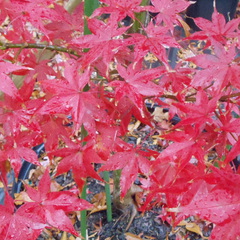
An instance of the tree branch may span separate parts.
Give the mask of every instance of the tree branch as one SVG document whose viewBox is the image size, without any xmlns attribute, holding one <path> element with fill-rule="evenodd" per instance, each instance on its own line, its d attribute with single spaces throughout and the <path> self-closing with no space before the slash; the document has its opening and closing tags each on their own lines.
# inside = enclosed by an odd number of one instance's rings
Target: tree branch
<svg viewBox="0 0 240 240">
<path fill-rule="evenodd" d="M 240 97 L 240 92 L 236 92 L 238 93 L 229 94 L 231 95 L 226 95 L 222 96 L 219 100 L 221 102 L 232 101 L 231 98 L 238 97 Z M 178 101 L 178 99 L 175 95 L 165 94 L 160 97 L 174 100 Z M 196 98 L 191 96 L 186 96 L 185 99 L 185 101 L 190 102 L 195 102 L 196 100 Z M 210 100 L 213 98 L 211 97 L 208 99 Z"/>
<path fill-rule="evenodd" d="M 77 57 L 81 57 L 80 56 L 75 50 L 66 48 L 59 46 L 53 45 L 49 45 L 33 43 L 6 43 L 0 42 L 0 48 L 1 50 L 5 50 L 14 48 L 27 49 L 45 49 L 53 51 L 62 52 L 67 53 L 73 55 Z"/>
</svg>

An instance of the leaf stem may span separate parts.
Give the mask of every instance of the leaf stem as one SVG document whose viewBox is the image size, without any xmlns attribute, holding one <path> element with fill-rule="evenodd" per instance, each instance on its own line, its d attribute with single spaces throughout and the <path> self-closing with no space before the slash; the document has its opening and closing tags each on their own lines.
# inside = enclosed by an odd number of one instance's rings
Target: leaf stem
<svg viewBox="0 0 240 240">
<path fill-rule="evenodd" d="M 135 20 L 131 28 L 130 32 L 135 33 L 143 31 L 144 24 L 146 20 L 147 16 L 147 15 L 146 11 L 143 12 L 135 13 Z M 149 5 L 149 0 L 142 0 L 141 6 L 144 6 Z"/>
<path fill-rule="evenodd" d="M 85 16 L 90 17 L 94 10 L 98 8 L 99 6 L 99 1 L 97 0 L 85 0 L 84 3 L 84 12 Z M 92 33 L 89 29 L 88 27 L 86 18 L 85 17 L 84 28 L 84 35 L 92 34 Z"/>
<path fill-rule="evenodd" d="M 104 171 L 103 173 L 103 177 L 106 182 L 105 185 L 106 200 L 107 208 L 107 220 L 108 222 L 112 221 L 112 212 L 111 197 L 110 189 L 109 180 L 109 173 L 108 171 Z"/>
<path fill-rule="evenodd" d="M 80 213 L 81 219 L 81 236 L 85 239 L 86 239 L 87 233 L 87 212 L 86 210 L 82 210 Z M 86 200 L 87 194 L 87 187 L 86 182 L 85 184 L 82 191 L 81 195 L 81 199 L 82 199 Z"/>
<path fill-rule="evenodd" d="M 119 206 L 121 205 L 120 196 L 121 189 L 120 188 L 120 180 L 121 172 L 122 170 L 121 169 L 113 171 L 114 188 L 113 191 L 113 204 L 114 208 L 118 209 L 118 205 Z"/>
</svg>

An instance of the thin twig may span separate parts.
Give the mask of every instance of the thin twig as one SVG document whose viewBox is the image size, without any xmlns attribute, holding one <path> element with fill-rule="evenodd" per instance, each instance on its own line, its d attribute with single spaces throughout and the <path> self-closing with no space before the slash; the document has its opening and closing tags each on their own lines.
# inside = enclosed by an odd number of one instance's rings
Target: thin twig
<svg viewBox="0 0 240 240">
<path fill-rule="evenodd" d="M 50 45 L 34 43 L 8 43 L 0 42 L 0 49 L 3 50 L 11 49 L 15 48 L 26 49 L 45 49 L 53 51 L 62 52 L 64 52 L 73 55 L 77 57 L 81 57 L 80 56 L 75 50 L 66 48 L 64 47 L 54 45 Z"/>
<path fill-rule="evenodd" d="M 238 93 L 234 93 L 229 95 L 222 96 L 219 100 L 221 102 L 225 102 L 230 100 L 231 102 L 231 98 L 238 97 L 240 97 L 240 92 L 236 92 Z M 160 96 L 163 98 L 165 98 L 174 100 L 178 101 L 178 98 L 174 95 L 169 94 L 165 94 Z M 196 98 L 189 95 L 190 96 L 186 96 L 185 99 L 185 101 L 191 102 L 195 102 L 196 100 Z M 209 97 L 209 100 L 213 99 L 211 98 L 213 97 Z"/>
</svg>

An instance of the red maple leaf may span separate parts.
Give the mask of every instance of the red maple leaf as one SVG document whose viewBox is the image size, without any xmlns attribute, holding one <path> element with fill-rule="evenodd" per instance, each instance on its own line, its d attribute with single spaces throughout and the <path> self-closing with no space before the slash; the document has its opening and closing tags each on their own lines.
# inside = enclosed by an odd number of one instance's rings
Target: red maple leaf
<svg viewBox="0 0 240 240">
<path fill-rule="evenodd" d="M 119 136 L 120 136 L 120 128 L 116 126 L 110 126 L 109 124 L 103 123 L 97 123 L 96 126 L 96 135 L 94 136 L 89 136 L 89 138 L 93 139 L 94 137 L 94 151 L 95 149 L 97 153 L 103 160 L 107 160 L 108 159 L 110 154 L 115 150 L 116 150 L 116 145 L 118 145 L 121 140 Z M 87 136 L 86 140 L 84 139 L 85 142 L 88 138 Z M 91 139 L 87 140 L 90 141 L 90 140 Z"/>
<path fill-rule="evenodd" d="M 49 5 L 52 4 L 54 5 L 54 0 L 42 1 L 37 0 L 33 2 L 29 1 L 23 1 L 19 2 L 17 1 L 11 2 L 10 6 L 9 7 L 8 13 L 12 22 L 12 23 L 16 29 L 24 29 L 26 23 L 29 22 L 47 36 L 48 35 L 48 31 L 45 27 L 45 22 L 47 22 L 43 20 L 52 21 L 59 21 L 63 20 L 62 15 L 57 12 L 56 12 L 54 8 L 50 8 Z M 25 31 L 20 30 L 23 32 Z"/>
<path fill-rule="evenodd" d="M 188 163 L 184 165 L 182 164 L 182 160 L 180 156 L 180 154 L 178 158 L 173 158 L 169 157 L 161 158 L 161 156 L 154 161 L 151 167 L 153 173 L 151 176 L 150 185 L 152 189 L 153 193 L 154 191 L 163 192 L 169 192 L 169 191 L 173 186 L 174 184 L 176 188 L 176 180 L 181 177 L 183 178 L 183 176 L 181 176 L 181 171 L 188 168 Z M 187 176 L 185 174 L 185 179 L 183 182 L 182 180 L 182 185 L 181 190 L 186 189 L 186 187 L 184 187 L 185 183 L 192 179 Z M 186 181 L 187 177 L 188 177 L 188 181 Z M 158 185 L 154 185 L 155 182 Z"/>
<path fill-rule="evenodd" d="M 225 161 L 224 159 L 224 163 L 228 164 L 230 162 L 236 157 L 240 154 L 239 143 L 240 145 L 240 139 L 238 136 L 238 139 L 235 143 L 232 148 L 226 156 Z"/>
<path fill-rule="evenodd" d="M 9 2 L 4 0 L 1 0 L 0 3 L 1 14 L 0 15 L 0 24 L 2 24 L 2 23 L 6 18 L 8 16 L 8 12 Z"/>
<path fill-rule="evenodd" d="M 206 148 L 206 143 L 203 139 L 199 137 L 197 140 L 192 137 L 195 137 L 191 134 L 187 134 L 181 133 L 177 137 L 178 133 L 176 132 L 175 131 L 172 135 L 170 132 L 169 136 L 167 135 L 161 137 L 168 139 L 168 137 L 172 138 L 175 142 L 170 144 L 168 147 L 161 152 L 156 160 L 163 159 L 171 159 L 171 161 L 175 161 L 175 159 L 179 159 L 178 165 L 178 170 L 184 167 L 189 161 L 193 160 L 193 162 L 199 166 L 199 167 L 203 165 L 204 161 L 204 156 L 206 152 L 207 151 L 203 148 Z M 176 141 L 176 138 L 181 136 L 183 136 L 182 137 L 181 141 Z M 195 134 L 195 130 L 193 130 L 194 132 Z"/>
<path fill-rule="evenodd" d="M 188 68 L 182 68 L 181 64 L 177 64 L 173 70 L 166 71 L 161 78 L 161 80 L 159 83 L 160 86 L 164 89 L 168 89 L 176 93 L 182 92 L 183 89 L 190 84 L 191 81 L 190 74 L 193 73 L 193 70 Z"/>
<path fill-rule="evenodd" d="M 205 173 L 205 167 L 201 165 L 196 166 L 188 161 L 183 164 L 184 160 L 184 156 L 180 154 L 176 157 L 170 157 L 162 158 L 159 156 L 156 160 L 152 162 L 151 170 L 151 174 L 148 179 L 141 179 L 142 187 L 148 191 L 146 202 L 144 205 L 143 210 L 152 206 L 159 203 L 166 205 L 169 207 L 175 207 L 179 202 L 178 198 L 184 195 L 191 185 L 192 181 L 197 178 L 202 177 Z M 174 215 L 172 215 L 172 216 L 174 220 Z M 194 175 L 192 174 L 194 171 Z"/>
<path fill-rule="evenodd" d="M 168 57 L 166 53 L 166 47 L 180 47 L 179 45 L 173 37 L 171 33 L 167 27 L 166 26 L 162 26 L 154 25 L 153 22 L 150 22 L 147 27 L 144 28 L 146 35 L 141 34 L 137 33 L 130 34 L 132 38 L 126 39 L 126 43 L 130 45 L 134 45 L 134 60 L 137 62 L 143 58 L 146 54 L 150 52 L 154 54 L 159 60 L 167 64 L 168 64 Z"/>
<path fill-rule="evenodd" d="M 70 120 L 66 118 L 64 119 L 60 117 L 56 117 L 47 115 L 41 119 L 41 126 L 40 126 L 44 140 L 44 146 L 46 151 L 51 151 L 56 150 L 59 144 L 59 140 L 63 139 L 64 138 L 69 137 L 72 132 L 72 129 L 67 125 L 71 125 L 71 120 Z"/>
<path fill-rule="evenodd" d="M 130 1 L 122 0 L 104 0 L 100 2 L 102 2 L 109 6 L 106 6 L 101 8 L 97 8 L 94 12 L 91 17 L 99 16 L 100 15 L 106 13 L 114 14 L 119 17 L 118 18 L 117 21 L 119 21 L 123 19 L 127 16 L 131 17 L 131 18 L 135 19 L 134 13 L 137 12 L 147 11 L 153 9 L 149 6 L 140 6 L 140 5 L 142 1 L 140 0 L 134 0 Z"/>
<path fill-rule="evenodd" d="M 163 21 L 168 28 L 172 30 L 175 24 L 179 24 L 179 21 L 181 18 L 179 14 L 179 13 L 184 11 L 191 3 L 184 0 L 151 0 L 152 5 L 153 3 L 154 8 L 152 11 L 152 12 L 156 12 L 158 13 L 156 17 L 155 16 L 155 20 L 157 24 L 161 24 Z"/>
<path fill-rule="evenodd" d="M 11 198 L 7 192 L 5 195 L 5 204 L 0 206 L 0 222 L 1 220 L 0 230 L 1 240 L 17 240 L 21 239 L 32 240 L 37 238 L 41 232 L 43 228 L 47 226 L 41 218 L 41 217 L 36 214 L 33 218 L 33 214 L 29 205 L 25 204 L 18 208 L 15 213 L 15 206 L 12 198 Z"/>
<path fill-rule="evenodd" d="M 197 70 L 195 75 L 192 81 L 192 86 L 199 87 L 199 86 L 204 87 L 208 87 L 212 85 L 211 89 L 217 93 L 219 92 L 230 83 L 235 87 L 240 88 L 240 84 L 239 83 L 238 78 L 240 71 L 238 64 L 235 60 L 237 52 L 236 53 L 236 48 L 235 44 L 229 45 L 227 51 L 223 45 L 219 43 L 214 40 L 212 40 L 214 48 L 214 54 L 202 54 L 195 57 L 189 58 L 188 60 L 193 62 L 202 69 L 201 70 Z"/>
<path fill-rule="evenodd" d="M 97 19 L 88 19 L 88 26 L 93 34 L 84 36 L 71 41 L 71 45 L 75 47 L 86 48 L 90 48 L 88 52 L 86 52 L 83 56 L 81 60 L 81 64 L 83 68 L 91 64 L 98 59 L 102 59 L 105 64 L 108 64 L 117 53 L 121 49 L 125 49 L 126 47 L 125 41 L 121 38 L 119 36 L 123 35 L 129 27 L 123 27 L 119 28 L 118 24 L 116 21 L 116 16 L 111 14 L 110 20 L 106 23 Z"/>
<path fill-rule="evenodd" d="M 197 65 L 197 69 L 189 70 L 189 65 L 180 63 L 174 70 L 169 70 L 168 47 L 180 47 L 173 35 L 173 26 L 182 21 L 180 13 L 192 2 L 180 0 L 152 0 L 153 7 L 141 5 L 141 0 L 126 1 L 122 0 L 102 0 L 104 6 L 96 11 L 87 21 L 92 34 L 87 36 L 83 35 L 82 3 L 79 9 L 81 14 L 70 15 L 54 0 L 21 0 L 0 0 L 1 41 L 5 39 L 7 43 L 26 42 L 37 43 L 37 47 L 58 48 L 51 45 L 60 44 L 68 54 L 59 54 L 50 60 L 39 60 L 46 57 L 46 50 L 24 49 L 31 46 L 23 44 L 22 49 L 4 49 L 4 42 L 0 54 L 0 79 L 3 79 L 0 89 L 4 94 L 0 103 L 0 167 L 2 175 L 7 173 L 6 163 L 10 161 L 17 174 L 23 159 L 37 164 L 37 156 L 31 148 L 44 141 L 47 153 L 61 157 L 56 174 L 60 174 L 70 171 L 81 190 L 88 176 L 101 180 L 93 165 L 95 162 L 103 164 L 102 170 L 122 170 L 121 183 L 121 198 L 125 195 L 138 174 L 144 173 L 147 178 L 143 180 L 143 185 L 150 193 L 147 203 L 154 201 L 164 206 L 169 205 L 171 212 L 177 212 L 177 222 L 190 215 L 195 215 L 212 222 L 216 225 L 212 233 L 212 239 L 237 239 L 239 235 L 240 196 L 238 186 L 240 182 L 239 173 L 233 174 L 230 163 L 239 153 L 239 120 L 233 117 L 232 111 L 238 108 L 239 100 L 238 92 L 240 88 L 238 50 L 239 19 L 226 23 L 223 16 L 214 11 L 211 21 L 196 18 L 196 22 L 204 31 L 193 34 L 189 39 L 207 40 L 204 51 L 197 51 L 200 55 L 187 59 Z M 80 211 L 91 206 L 72 192 L 50 192 L 51 179 L 47 170 L 41 179 L 37 190 L 26 186 L 26 191 L 30 199 L 14 211 L 13 201 L 6 195 L 5 206 L 0 206 L 0 236 L 4 239 L 36 239 L 43 228 L 55 227 L 78 235 L 67 216 L 70 211 Z M 142 123 L 152 127 L 151 131 L 159 130 L 152 124 L 150 113 L 146 110 L 145 102 L 147 98 L 169 108 L 169 114 L 178 114 L 181 120 L 176 126 L 170 126 L 166 132 L 160 136 L 168 146 L 159 153 L 147 152 L 126 143 L 121 139 L 127 136 L 128 126 L 133 116 Z M 143 28 L 143 34 L 128 34 L 128 27 L 123 27 L 119 21 L 128 16 L 143 26 L 135 16 L 142 11 L 160 12 L 155 19 Z M 144 69 L 142 64 L 145 54 L 152 52 L 159 60 L 162 66 L 155 69 Z M 34 99 L 33 88 L 36 82 L 35 74 L 42 85 L 46 95 L 40 99 Z M 11 74 L 24 76 L 24 86 L 18 90 L 13 83 Z M 83 124 L 89 135 L 79 141 L 79 130 Z M 81 56 L 76 61 L 68 49 L 72 45 Z M 219 169 L 211 167 L 212 159 L 210 153 L 214 147 L 214 164 L 219 164 Z M 108 12 L 110 17 L 101 21 L 95 17 Z M 9 62 L 24 63 L 24 68 Z M 65 63 L 55 64 L 59 59 Z M 196 102 L 188 102 L 196 97 Z M 162 99 L 163 95 L 167 98 L 166 102 Z M 206 48 L 211 54 L 205 54 Z M 232 149 L 226 148 L 231 143 Z M 181 43 L 182 48 L 187 47 Z M 68 127 L 64 123 L 70 123 Z"/>
<path fill-rule="evenodd" d="M 226 20 L 224 16 L 216 11 L 216 9 L 214 9 L 214 11 L 212 15 L 212 21 L 202 18 L 195 18 L 194 21 L 198 27 L 202 30 L 194 33 L 188 38 L 186 39 L 191 39 L 206 40 L 210 41 L 214 40 L 225 44 L 229 38 L 233 38 L 238 37 L 238 31 L 237 31 L 240 20 L 239 18 L 234 19 L 226 23 Z"/>
<path fill-rule="evenodd" d="M 101 99 L 96 97 L 96 92 L 90 90 L 86 92 L 84 88 L 89 81 L 89 77 L 90 73 L 88 70 L 81 74 L 78 73 L 77 62 L 71 61 L 66 64 L 65 72 L 66 80 L 48 80 L 42 81 L 42 85 L 46 92 L 50 95 L 50 99 L 36 112 L 39 114 L 55 114 L 62 113 L 69 114 L 75 123 L 74 128 L 75 130 L 79 128 L 83 124 L 86 130 L 90 132 L 94 131 L 95 119 L 107 121 L 108 117 L 105 111 L 105 106 Z"/>
<path fill-rule="evenodd" d="M 78 5 L 72 14 L 71 14 L 65 10 L 62 6 L 55 4 L 54 3 L 54 7 L 55 11 L 63 18 L 57 21 L 55 20 L 45 26 L 45 27 L 48 30 L 52 32 L 47 35 L 53 41 L 57 39 L 68 42 L 73 39 L 72 38 L 72 33 L 79 33 L 83 32 L 84 25 L 84 21 L 83 14 L 84 6 L 83 1 L 82 3 Z"/>
<path fill-rule="evenodd" d="M 17 134 L 21 129 L 24 125 L 24 127 L 34 131 L 39 131 L 39 125 L 38 120 L 34 116 L 35 111 L 42 105 L 43 101 L 42 99 L 31 99 L 33 88 L 35 82 L 35 78 L 30 82 L 24 82 L 24 84 L 20 89 L 15 92 L 14 96 L 4 95 L 4 101 L 0 101 L 0 122 L 3 126 L 6 135 L 8 136 Z"/>
<path fill-rule="evenodd" d="M 27 58 L 26 57 L 23 61 L 25 62 L 26 66 L 32 67 L 33 69 L 33 71 L 31 71 L 31 75 L 29 76 L 30 78 L 36 74 L 38 82 L 44 80 L 48 78 L 48 76 L 56 76 L 56 73 L 53 68 L 48 65 L 49 61 L 47 60 L 43 60 L 39 62 L 38 63 L 38 59 L 36 59 L 36 55 L 30 52 L 29 51 L 28 57 L 29 55 L 29 59 Z"/>
<path fill-rule="evenodd" d="M 157 96 L 162 92 L 162 88 L 153 82 L 153 80 L 159 77 L 164 70 L 162 68 L 158 68 L 143 70 L 139 64 L 133 65 L 132 63 L 127 69 L 119 64 L 117 68 L 120 75 L 124 80 L 122 81 L 117 80 L 110 83 L 110 87 L 111 86 L 115 87 L 115 97 L 117 102 L 121 100 L 122 98 L 126 97 L 138 108 L 141 113 L 144 113 L 144 108 L 145 108 L 143 96 Z"/>
<path fill-rule="evenodd" d="M 142 123 L 147 125 L 152 126 L 152 117 L 150 113 L 148 111 L 142 100 L 138 102 L 138 106 L 134 105 L 136 104 L 130 99 L 126 96 L 121 98 L 118 102 L 113 105 L 113 109 L 111 113 L 111 117 L 117 122 L 119 122 L 121 135 L 126 133 L 128 130 L 128 126 L 133 116 L 137 119 Z M 142 106 L 141 110 L 140 108 L 139 110 L 139 106 Z"/>
<path fill-rule="evenodd" d="M 8 75 L 13 72 L 19 70 L 24 70 L 22 69 L 29 70 L 31 69 L 23 66 L 18 66 L 18 65 L 7 62 L 0 62 L 0 77 L 1 79 L 0 90 L 5 93 L 12 97 L 19 97 L 17 88 L 14 83 L 13 81 Z"/>
<path fill-rule="evenodd" d="M 229 116 L 229 117 L 225 119 L 221 118 L 222 127 L 221 125 L 220 129 L 223 131 L 231 132 L 236 133 L 240 133 L 240 119 L 238 118 L 234 119 L 234 118 L 231 117 L 233 116 Z"/>
<path fill-rule="evenodd" d="M 72 211 L 81 211 L 89 208 L 93 205 L 82 199 L 79 199 L 77 195 L 74 194 L 69 191 L 53 192 L 50 191 L 50 187 L 51 179 L 48 170 L 46 170 L 40 181 L 37 189 L 32 188 L 26 185 L 27 193 L 32 202 L 27 202 L 26 204 L 33 214 L 34 213 L 42 219 L 44 223 L 48 224 L 49 226 L 58 228 L 63 231 L 67 231 L 73 234 L 79 236 L 78 232 L 74 229 L 70 220 L 66 214 Z"/>
<path fill-rule="evenodd" d="M 42 140 L 40 136 L 40 139 L 38 134 L 29 132 L 25 131 L 27 132 L 22 132 L 17 134 L 13 136 L 6 137 L 5 139 L 6 143 L 3 146 L 3 150 L 0 150 L 0 157 L 1 161 L 9 160 L 11 163 L 11 165 L 14 170 L 16 177 L 18 176 L 20 169 L 22 165 L 22 161 L 25 160 L 29 162 L 34 164 L 39 165 L 37 154 L 30 148 L 37 145 L 41 143 Z"/>
<path fill-rule="evenodd" d="M 217 228 L 213 230 L 212 234 L 210 239 L 228 239 L 235 240 L 239 235 L 239 229 L 235 226 L 231 226 L 230 231 L 229 230 L 230 223 L 234 224 L 234 223 L 238 224 L 238 216 L 240 213 L 240 195 L 238 190 L 238 186 L 240 182 L 240 178 L 239 175 L 212 167 L 212 173 L 206 175 L 201 179 L 195 181 L 185 195 L 181 202 L 181 206 L 175 209 L 169 209 L 172 211 L 180 212 L 178 217 L 178 221 L 190 215 L 196 215 L 203 219 L 210 221 L 216 224 Z M 221 231 L 217 231 L 220 229 L 221 227 Z"/>
<path fill-rule="evenodd" d="M 74 179 L 80 189 L 82 189 L 84 185 L 85 181 L 87 177 L 92 177 L 101 181 L 102 181 L 101 177 L 99 176 L 92 165 L 92 163 L 103 163 L 103 161 L 98 155 L 90 144 L 87 144 L 83 147 L 81 147 L 82 142 L 77 143 L 73 143 L 69 141 L 68 143 L 68 147 L 51 152 L 51 154 L 55 154 L 54 155 L 63 157 L 63 158 L 58 166 L 57 172 L 57 176 L 70 170 L 72 170 Z"/>
<path fill-rule="evenodd" d="M 217 102 L 219 98 L 219 96 L 217 95 L 213 97 L 210 101 L 205 91 L 201 90 L 200 89 L 197 93 L 196 98 L 196 102 L 194 103 L 173 103 L 173 105 L 186 114 L 186 117 L 183 117 L 179 123 L 178 122 L 178 126 L 191 125 L 195 125 L 201 132 L 206 124 L 207 123 L 213 123 L 214 121 L 213 116 L 215 116 L 214 112 L 217 107 Z"/>
<path fill-rule="evenodd" d="M 227 104 L 226 108 L 223 109 L 219 108 L 218 111 L 218 121 L 215 122 L 215 127 L 214 132 L 218 134 L 215 138 L 215 142 L 219 144 L 215 147 L 219 157 L 225 157 L 225 162 L 219 162 L 224 164 L 222 166 L 227 164 L 235 158 L 238 154 L 238 149 L 234 146 L 239 144 L 235 140 L 238 139 L 238 135 L 240 132 L 240 123 L 239 118 L 233 118 L 233 111 L 236 109 L 236 113 L 239 110 L 235 108 L 235 106 L 231 104 Z M 232 151 L 229 152 L 227 148 L 223 148 L 222 146 L 231 145 L 234 147 L 234 152 Z"/>
<path fill-rule="evenodd" d="M 239 227 L 240 221 L 236 214 L 230 219 L 232 220 L 228 222 L 223 225 L 222 224 L 216 225 L 212 231 L 211 235 L 211 239 L 223 239 L 234 240 L 238 239 L 240 235 L 240 231 Z"/>
<path fill-rule="evenodd" d="M 121 174 L 120 184 L 121 192 L 121 198 L 123 198 L 124 197 L 134 181 L 135 181 L 138 174 L 139 173 L 141 173 L 148 174 L 150 169 L 150 161 L 145 157 L 144 157 L 147 153 L 142 151 L 138 149 L 134 149 L 131 145 L 127 144 L 126 143 L 124 149 L 126 150 L 122 152 L 119 151 L 109 158 L 105 165 L 101 167 L 99 171 L 112 170 L 122 169 Z"/>
</svg>

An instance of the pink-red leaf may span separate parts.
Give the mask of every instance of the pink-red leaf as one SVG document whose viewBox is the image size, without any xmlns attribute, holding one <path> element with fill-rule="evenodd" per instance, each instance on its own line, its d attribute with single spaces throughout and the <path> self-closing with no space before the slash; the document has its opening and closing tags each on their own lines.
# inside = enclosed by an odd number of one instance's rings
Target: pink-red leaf
<svg viewBox="0 0 240 240">
<path fill-rule="evenodd" d="M 212 21 L 202 18 L 195 18 L 194 21 L 196 24 L 202 31 L 197 32 L 193 34 L 189 37 L 189 39 L 210 40 L 214 40 L 213 39 L 222 43 L 226 43 L 228 38 L 232 38 L 237 37 L 237 31 L 240 20 L 239 18 L 235 19 L 232 20 L 226 23 L 225 17 L 214 9 L 214 11 L 212 15 Z"/>
<path fill-rule="evenodd" d="M 1 82 L 0 87 L 0 91 L 2 91 L 12 97 L 16 97 L 18 92 L 16 87 L 13 81 L 8 75 L 9 74 L 12 72 L 19 70 L 23 70 L 24 69 L 29 70 L 29 68 L 21 66 L 7 62 L 0 62 L 0 76 Z"/>
<path fill-rule="evenodd" d="M 185 216 L 193 215 L 197 215 L 203 219 L 210 221 L 214 223 L 218 226 L 217 229 L 221 227 L 221 231 L 219 233 L 215 230 L 213 230 L 213 236 L 211 236 L 211 239 L 221 239 L 215 236 L 226 236 L 226 239 L 236 239 L 239 235 L 239 231 L 233 226 L 230 232 L 227 233 L 229 227 L 229 223 L 235 220 L 240 213 L 240 195 L 238 190 L 237 192 L 238 183 L 240 183 L 240 179 L 239 175 L 217 169 L 212 167 L 212 173 L 199 180 L 194 182 L 188 192 L 187 191 L 184 198 L 183 198 L 181 206 L 176 209 L 169 209 L 172 211 L 176 211 L 181 212 L 179 216 L 179 220 Z"/>
<path fill-rule="evenodd" d="M 87 201 L 78 198 L 78 196 L 74 194 L 69 191 L 55 192 L 50 192 L 50 187 L 51 179 L 47 169 L 44 174 L 39 183 L 38 190 L 31 188 L 26 185 L 28 195 L 33 202 L 27 203 L 31 207 L 31 211 L 36 214 L 41 216 L 44 221 L 51 226 L 61 229 L 61 230 L 70 232 L 75 235 L 79 235 L 78 234 L 73 227 L 70 220 L 70 219 L 65 215 L 71 211 L 79 211 L 90 208 L 92 206 Z"/>
<path fill-rule="evenodd" d="M 32 240 L 37 238 L 41 232 L 43 228 L 47 226 L 44 222 L 38 215 L 34 215 L 29 207 L 29 205 L 25 204 L 22 206 L 15 212 L 14 211 L 15 205 L 14 207 L 13 199 L 8 195 L 10 194 L 5 194 L 5 202 L 4 206 L 0 204 L 0 219 L 1 223 L 0 228 L 0 235 L 2 240 L 17 240 L 21 239 Z"/>
<path fill-rule="evenodd" d="M 118 21 L 121 20 L 127 16 L 128 16 L 134 19 L 135 17 L 134 12 L 139 12 L 148 10 L 152 9 L 151 7 L 147 6 L 140 6 L 140 5 L 142 1 L 140 0 L 124 1 L 126 0 L 103 0 L 102 2 L 108 5 L 108 6 L 96 9 L 92 15 L 92 17 L 98 16 L 105 13 L 109 13 L 114 14 L 118 16 Z"/>
<path fill-rule="evenodd" d="M 141 151 L 137 151 L 134 149 L 124 152 L 118 152 L 111 157 L 110 158 L 106 164 L 102 167 L 101 167 L 100 171 L 122 169 L 120 182 L 121 192 L 121 197 L 123 198 L 126 194 L 128 190 L 129 189 L 136 178 L 138 173 L 143 173 L 148 174 L 148 173 L 150 169 L 150 161 L 146 158 L 142 156 Z"/>
<path fill-rule="evenodd" d="M 151 11 L 155 12 L 159 12 L 158 13 L 155 20 L 156 20 L 157 24 L 161 24 L 163 22 L 166 24 L 169 29 L 173 29 L 173 25 L 175 24 L 179 24 L 179 20 L 182 18 L 179 15 L 179 13 L 184 11 L 190 4 L 190 3 L 184 0 L 152 0 L 151 2 L 155 8 Z"/>
<path fill-rule="evenodd" d="M 78 145 L 73 143 L 67 148 L 61 149 L 53 152 L 57 156 L 62 156 L 63 158 L 58 166 L 57 173 L 57 175 L 67 172 L 72 169 L 74 179 L 80 189 L 82 189 L 84 184 L 87 177 L 92 177 L 101 181 L 102 180 L 95 170 L 93 166 L 92 167 L 92 163 L 101 163 L 103 162 L 99 156 L 97 154 L 92 148 L 92 146 L 84 146 L 83 148 Z"/>
<path fill-rule="evenodd" d="M 102 100 L 96 97 L 90 89 L 87 93 L 84 89 L 89 80 L 90 74 L 89 70 L 87 70 L 81 74 L 78 73 L 78 67 L 77 62 L 71 61 L 66 64 L 65 73 L 66 77 L 66 81 L 56 80 L 46 80 L 41 82 L 46 92 L 53 95 L 38 111 L 39 114 L 55 114 L 62 113 L 69 114 L 72 118 L 75 123 L 74 127 L 77 131 L 83 123 L 86 129 L 90 132 L 94 132 L 95 120 L 97 119 L 106 121 L 107 117 L 104 104 Z"/>
</svg>

